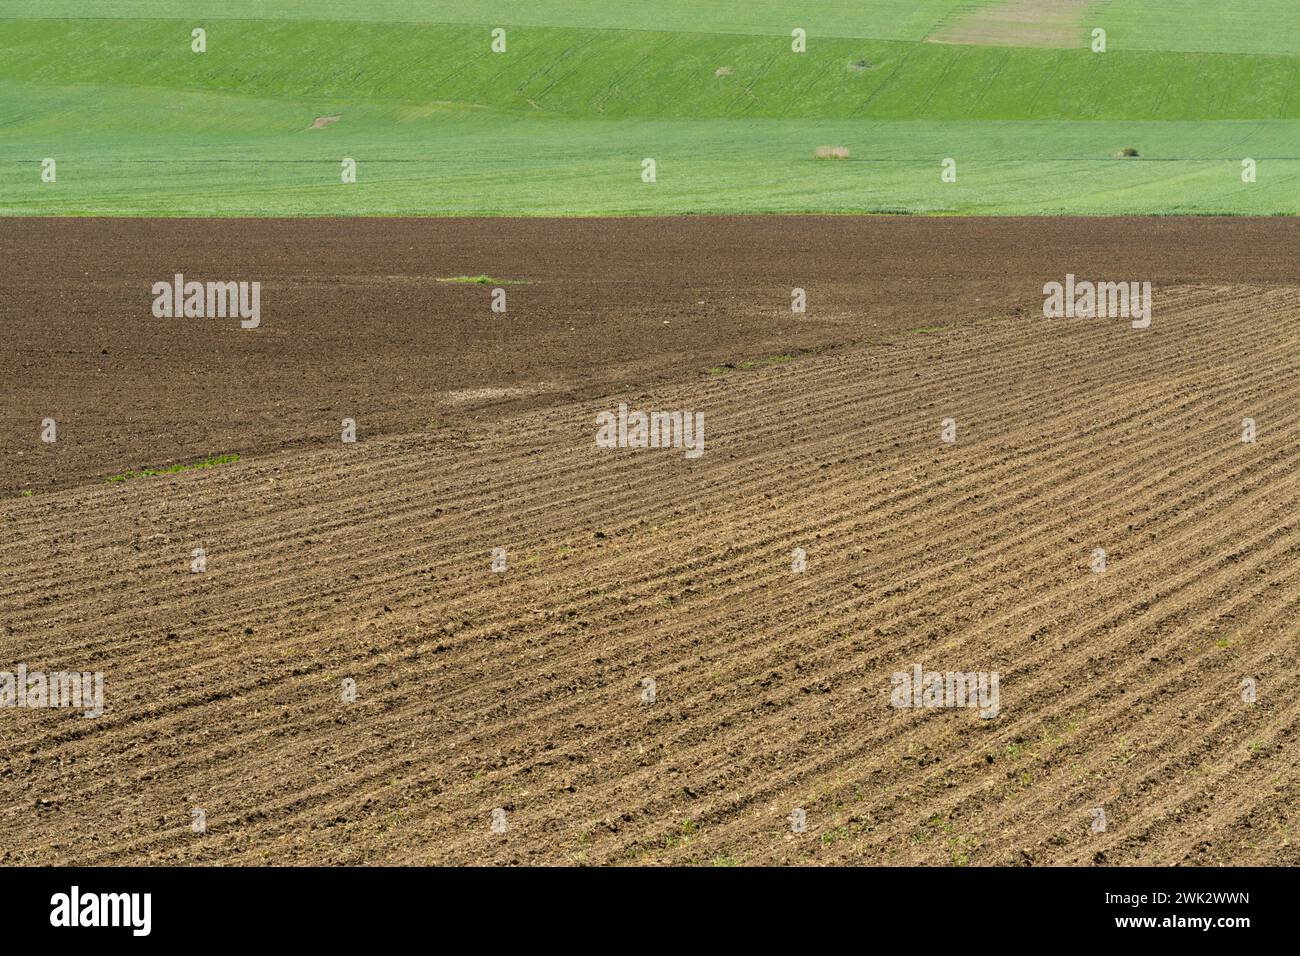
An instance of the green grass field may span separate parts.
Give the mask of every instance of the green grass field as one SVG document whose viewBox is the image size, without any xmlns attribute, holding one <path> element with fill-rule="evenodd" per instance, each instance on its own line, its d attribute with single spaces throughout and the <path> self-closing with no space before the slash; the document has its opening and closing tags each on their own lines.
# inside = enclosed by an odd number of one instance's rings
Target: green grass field
<svg viewBox="0 0 1300 956">
<path fill-rule="evenodd" d="M 1077 48 L 927 43 L 925 36 L 999 3 L 988 0 L 827 0 L 807 3 L 797 16 L 776 0 L 643 0 L 639 3 L 345 0 L 103 0 L 83 19 L 84 4 L 55 0 L 8 0 L 0 14 L 0 215 L 591 215 L 786 212 L 912 212 L 938 214 L 1296 214 L 1300 209 L 1300 26 L 1289 3 L 1259 0 L 1241 12 L 1207 0 L 1100 0 L 1079 15 Z M 1089 30 L 1098 24 L 1108 31 L 1107 53 L 1088 49 Z M 822 145 L 848 146 L 848 160 L 817 160 Z M 808 30 L 807 53 L 790 50 L 794 26 Z M 191 52 L 192 28 L 207 30 L 207 52 Z M 342 159 L 356 160 L 357 182 L 342 183 Z M 493 27 L 506 29 L 506 52 L 491 51 Z M 946 157 L 958 164 L 955 184 L 939 179 Z M 1257 182 L 1241 181 L 1245 158 L 1257 161 Z M 641 180 L 645 158 L 656 160 L 656 183 Z M 46 157 L 57 162 L 55 182 L 41 181 Z M 338 119 L 313 129 L 317 116 Z M 1131 146 L 1139 158 L 1116 158 Z"/>
</svg>

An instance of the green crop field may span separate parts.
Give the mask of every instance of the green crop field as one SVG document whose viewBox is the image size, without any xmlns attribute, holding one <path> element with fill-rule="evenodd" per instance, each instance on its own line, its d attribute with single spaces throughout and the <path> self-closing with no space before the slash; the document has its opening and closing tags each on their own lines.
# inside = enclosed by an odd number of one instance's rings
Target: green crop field
<svg viewBox="0 0 1300 956">
<path fill-rule="evenodd" d="M 776 0 L 443 2 L 403 0 L 104 0 L 92 8 L 65 0 L 8 0 L 0 12 L 0 215 L 596 215 L 792 212 L 910 212 L 940 214 L 1294 214 L 1300 211 L 1300 24 L 1291 1 L 1258 0 L 1241 11 L 1210 0 L 1104 0 L 1071 8 L 1050 42 L 1025 46 L 1037 23 L 1009 23 L 1005 34 L 966 43 L 964 26 L 1003 5 L 993 0 L 824 0 L 793 8 Z M 816 159 L 821 146 L 847 147 L 848 159 Z M 194 28 L 206 30 L 206 52 L 190 49 Z M 807 52 L 792 50 L 793 29 L 807 31 Z M 1106 30 L 1106 52 L 1089 48 L 1095 28 Z M 343 160 L 355 160 L 356 182 L 343 182 Z M 496 28 L 505 30 L 505 52 L 491 49 Z M 955 162 L 955 183 L 940 179 L 947 159 Z M 1242 181 L 1246 159 L 1255 162 L 1257 181 Z M 655 160 L 654 183 L 642 179 L 646 159 Z"/>
</svg>

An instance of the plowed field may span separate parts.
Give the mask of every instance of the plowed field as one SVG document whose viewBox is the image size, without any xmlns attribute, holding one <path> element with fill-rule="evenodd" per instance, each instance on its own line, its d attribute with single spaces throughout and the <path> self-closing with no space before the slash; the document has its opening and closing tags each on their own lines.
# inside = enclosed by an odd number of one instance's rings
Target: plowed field
<svg viewBox="0 0 1300 956">
<path fill-rule="evenodd" d="M 64 709 L 0 709 L 0 863 L 895 864 L 965 865 L 1298 864 L 1300 527 L 1300 339 L 1295 224 L 1283 221 L 998 221 L 778 219 L 743 221 L 226 223 L 17 221 L 5 225 L 3 501 L 0 505 L 0 669 L 103 671 L 106 710 L 95 720 Z M 262 326 L 150 317 L 148 284 L 171 276 L 264 281 Z M 1154 321 L 1042 318 L 1042 285 L 1066 276 L 1154 283 Z M 619 407 L 704 413 L 705 450 L 598 448 L 596 416 Z M 914 668 L 999 674 L 999 710 L 891 707 L 891 675 Z M 207 470 L 105 483 L 112 474 L 224 452 L 244 457 Z M 507 315 L 490 313 L 487 286 L 435 281 L 480 272 L 510 283 Z M 339 442 L 339 419 L 358 419 L 357 443 Z M 809 290 L 807 314 L 789 312 L 793 286 Z M 58 442 L 39 442 L 43 417 L 59 420 Z M 191 573 L 192 549 L 206 549 L 207 571 Z"/>
</svg>

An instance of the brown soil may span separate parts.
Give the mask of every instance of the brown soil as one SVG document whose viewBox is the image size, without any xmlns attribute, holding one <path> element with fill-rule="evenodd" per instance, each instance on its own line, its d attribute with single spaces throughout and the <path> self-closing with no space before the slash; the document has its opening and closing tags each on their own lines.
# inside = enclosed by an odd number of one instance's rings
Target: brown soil
<svg viewBox="0 0 1300 956">
<path fill-rule="evenodd" d="M 1300 603 L 1298 225 L 1293 221 L 697 219 L 562 222 L 249 222 L 9 221 L 3 234 L 4 481 L 39 492 L 0 503 L 0 670 L 103 670 L 107 708 L 99 720 L 54 710 L 0 710 L 0 863 L 551 863 L 1296 864 L 1300 739 L 1295 620 Z M 263 327 L 243 332 L 233 320 L 154 320 L 148 286 L 178 270 L 195 279 L 263 280 Z M 1041 318 L 1042 284 L 1065 275 L 1155 283 L 1153 324 Z M 706 452 L 596 448 L 595 415 L 618 405 L 705 412 Z M 1001 713 L 890 707 L 890 675 L 913 667 L 1000 673 Z M 104 485 L 100 475 L 196 454 L 240 450 L 243 461 L 200 472 Z M 482 273 L 513 281 L 506 317 L 489 311 L 490 288 L 435 280 Z M 708 367 L 781 353 L 791 361 L 709 375 Z M 343 416 L 359 420 L 357 444 L 337 441 Z M 808 314 L 788 311 L 794 285 L 809 290 Z M 59 442 L 41 445 L 39 422 L 59 419 Z M 189 573 L 194 547 L 208 550 L 208 571 Z M 939 441 L 941 419 L 957 420 L 957 443 Z M 1240 442 L 1242 418 L 1257 421 L 1258 441 Z M 1095 547 L 1109 553 L 1105 574 L 1088 568 Z M 507 549 L 507 572 L 490 571 L 493 548 Z M 192 809 L 207 811 L 207 833 L 191 831 Z M 807 833 L 790 832 L 795 808 L 807 811 Z M 791 573 L 793 549 L 807 550 L 807 571 Z M 1242 702 L 1242 679 L 1256 681 L 1258 700 Z"/>
<path fill-rule="evenodd" d="M 1084 18 L 1090 8 L 1097 5 L 1096 0 L 1006 0 L 977 9 L 945 22 L 926 38 L 929 42 L 1005 46 L 1027 46 L 1053 48 L 1073 48 L 1084 46 L 1085 27 Z"/>
<path fill-rule="evenodd" d="M 0 495 L 48 491 L 141 469 L 194 462 L 216 453 L 258 454 L 287 447 L 332 446 L 344 417 L 354 418 L 365 438 L 488 422 L 501 412 L 611 394 L 620 388 L 699 379 L 712 367 L 855 342 L 871 342 L 901 330 L 1042 309 L 1042 283 L 1074 274 L 1148 279 L 1159 287 L 1188 281 L 1300 284 L 1300 223 L 1281 219 L 994 219 L 774 217 L 598 220 L 6 220 L 0 237 Z M 244 331 L 234 319 L 155 319 L 150 288 L 177 273 L 198 281 L 261 281 L 261 326 Z M 491 312 L 492 286 L 437 281 L 480 274 L 506 283 L 507 313 Z M 808 312 L 791 314 L 791 289 L 808 290 Z M 55 445 L 37 440 L 45 417 L 59 423 Z"/>
</svg>

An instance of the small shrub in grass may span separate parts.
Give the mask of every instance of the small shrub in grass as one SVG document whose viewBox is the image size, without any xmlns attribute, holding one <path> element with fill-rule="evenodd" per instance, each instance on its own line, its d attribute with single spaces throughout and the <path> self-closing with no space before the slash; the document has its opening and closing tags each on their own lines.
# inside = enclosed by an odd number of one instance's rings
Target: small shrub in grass
<svg viewBox="0 0 1300 956">
<path fill-rule="evenodd" d="M 844 160 L 849 158 L 850 152 L 847 147 L 839 146 L 819 146 L 816 151 L 816 158 L 826 160 Z"/>
</svg>

